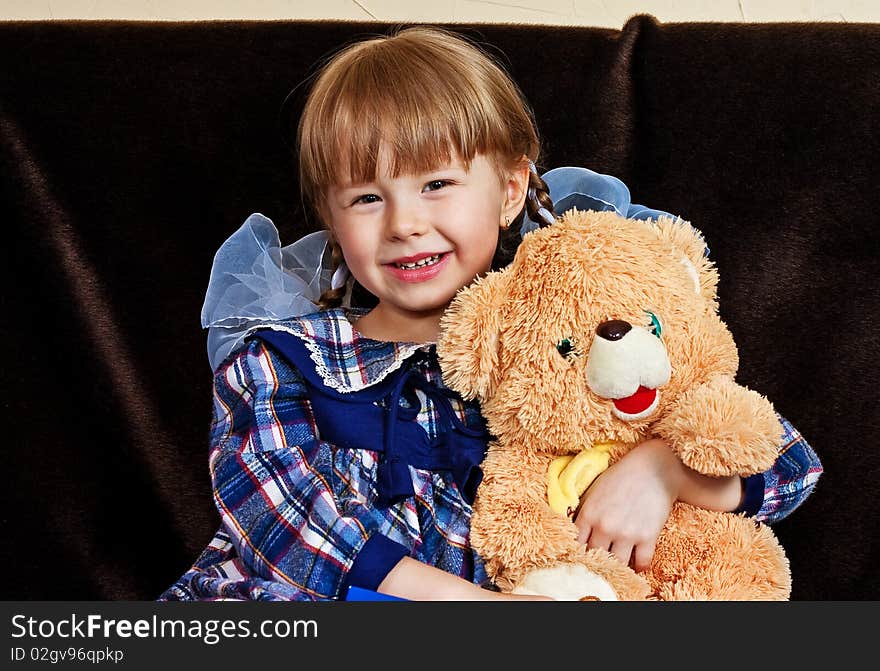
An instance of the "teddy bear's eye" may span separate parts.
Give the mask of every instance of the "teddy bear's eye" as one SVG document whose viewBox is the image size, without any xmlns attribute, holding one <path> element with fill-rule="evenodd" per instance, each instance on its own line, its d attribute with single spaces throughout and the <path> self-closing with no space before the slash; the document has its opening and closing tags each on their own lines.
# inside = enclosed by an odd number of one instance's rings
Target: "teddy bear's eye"
<svg viewBox="0 0 880 671">
<path fill-rule="evenodd" d="M 566 358 L 576 354 L 576 345 L 573 338 L 562 338 L 556 343 L 556 348 L 560 355 Z"/>
<path fill-rule="evenodd" d="M 657 315 L 650 311 L 645 311 L 649 318 L 650 322 L 648 326 L 648 330 L 653 334 L 659 338 L 662 332 L 662 328 L 661 323 Z"/>
</svg>

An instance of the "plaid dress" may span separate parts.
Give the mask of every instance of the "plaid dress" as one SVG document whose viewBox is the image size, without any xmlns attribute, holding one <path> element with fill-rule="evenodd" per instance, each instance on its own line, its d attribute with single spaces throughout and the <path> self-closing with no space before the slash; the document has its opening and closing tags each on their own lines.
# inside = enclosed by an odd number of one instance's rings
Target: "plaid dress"
<svg viewBox="0 0 880 671">
<path fill-rule="evenodd" d="M 160 600 L 216 599 L 323 600 L 343 598 L 348 584 L 373 589 L 403 556 L 409 556 L 479 584 L 488 579 L 481 563 L 469 547 L 469 524 L 472 511 L 450 471 L 409 468 L 413 494 L 384 508 L 376 505 L 379 460 L 374 450 L 343 448 L 321 439 L 302 373 L 261 339 L 251 339 L 216 370 L 214 384 L 214 419 L 211 430 L 210 466 L 214 499 L 220 513 L 222 526 L 192 568 L 161 596 Z M 358 336 L 347 317 L 354 312 L 337 309 L 289 320 L 273 327 L 297 336 L 307 345 L 316 370 L 327 386 L 344 393 L 372 388 L 403 367 L 409 368 L 429 382 L 444 389 L 434 346 L 376 341 Z M 442 430 L 438 409 L 429 396 L 417 389 L 404 403 L 420 406 L 410 413 L 432 440 Z M 480 427 L 484 424 L 476 402 L 465 402 L 448 390 L 453 409 L 464 426 Z"/>
<path fill-rule="evenodd" d="M 343 448 L 321 439 L 302 373 L 262 340 L 256 337 L 228 357 L 216 370 L 214 382 L 214 416 L 210 436 L 210 466 L 214 499 L 221 517 L 221 527 L 191 568 L 159 597 L 159 601 L 233 599 L 276 600 L 333 600 L 343 598 L 349 584 L 374 589 L 403 556 L 409 556 L 481 585 L 487 578 L 481 562 L 469 546 L 469 524 L 472 511 L 450 471 L 409 467 L 413 494 L 384 507 L 376 505 L 379 459 L 375 450 Z M 336 309 L 292 319 L 274 327 L 302 339 L 324 383 L 343 394 L 372 388 L 402 368 L 411 369 L 436 386 L 445 390 L 434 345 L 380 342 L 359 336 L 348 320 L 360 311 Z M 810 493 L 823 469 L 812 449 L 784 418 L 785 437 L 780 446 L 780 457 L 770 471 L 747 478 L 742 512 L 769 523 L 789 515 Z M 417 389 L 411 413 L 430 438 L 436 438 L 440 427 L 438 409 L 430 397 Z M 462 423 L 473 428 L 483 424 L 477 405 L 450 394 L 452 406 Z"/>
</svg>

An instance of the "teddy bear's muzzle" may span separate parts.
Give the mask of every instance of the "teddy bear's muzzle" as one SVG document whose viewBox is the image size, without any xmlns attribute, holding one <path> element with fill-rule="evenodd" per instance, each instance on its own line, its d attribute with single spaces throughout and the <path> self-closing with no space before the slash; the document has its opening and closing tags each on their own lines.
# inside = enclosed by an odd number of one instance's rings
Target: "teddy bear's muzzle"
<svg viewBox="0 0 880 671">
<path fill-rule="evenodd" d="M 608 320 L 598 325 L 587 357 L 586 372 L 587 383 L 591 391 L 601 398 L 611 400 L 611 412 L 621 420 L 630 422 L 647 418 L 655 412 L 659 406 L 660 395 L 659 388 L 668 383 L 671 376 L 671 365 L 662 340 L 647 329 L 622 320 Z"/>
</svg>

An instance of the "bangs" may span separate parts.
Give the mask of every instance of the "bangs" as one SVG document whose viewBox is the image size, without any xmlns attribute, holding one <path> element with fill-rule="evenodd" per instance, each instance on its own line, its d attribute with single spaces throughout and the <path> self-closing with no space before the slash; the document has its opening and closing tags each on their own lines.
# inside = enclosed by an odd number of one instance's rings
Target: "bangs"
<svg viewBox="0 0 880 671">
<path fill-rule="evenodd" d="M 480 119 L 469 113 L 466 103 L 442 90 L 432 90 L 430 81 L 396 83 L 377 78 L 373 81 L 358 81 L 361 91 L 351 88 L 346 91 L 346 99 L 337 102 L 333 117 L 327 120 L 329 142 L 315 143 L 314 151 L 316 180 L 326 185 L 348 182 L 364 182 L 373 180 L 377 175 L 380 151 L 384 151 L 389 162 L 388 169 L 391 176 L 425 172 L 458 156 L 467 166 L 475 155 L 497 151 L 497 145 Z"/>
<path fill-rule="evenodd" d="M 470 45 L 462 45 L 460 54 L 446 42 L 441 49 L 426 48 L 425 42 L 367 40 L 337 57 L 333 68 L 317 81 L 300 122 L 298 134 L 301 183 L 304 198 L 313 205 L 330 185 L 370 182 L 376 179 L 380 150 L 386 152 L 391 176 L 427 172 L 458 157 L 468 169 L 474 156 L 484 153 L 501 161 L 511 160 L 533 144 L 521 137 L 511 137 L 511 124 L 532 128 L 529 117 L 512 119 L 511 109 L 523 109 L 518 92 L 488 59 L 473 59 Z"/>
</svg>

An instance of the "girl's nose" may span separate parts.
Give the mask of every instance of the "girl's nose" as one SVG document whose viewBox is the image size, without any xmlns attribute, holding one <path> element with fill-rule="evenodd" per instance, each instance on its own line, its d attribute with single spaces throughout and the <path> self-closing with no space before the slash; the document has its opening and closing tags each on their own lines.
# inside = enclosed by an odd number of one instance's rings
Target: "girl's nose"
<svg viewBox="0 0 880 671">
<path fill-rule="evenodd" d="M 387 208 L 387 222 L 386 227 L 387 235 L 392 239 L 403 239 L 415 235 L 421 235 L 426 231 L 427 221 L 424 212 L 416 203 L 397 202 Z"/>
</svg>

